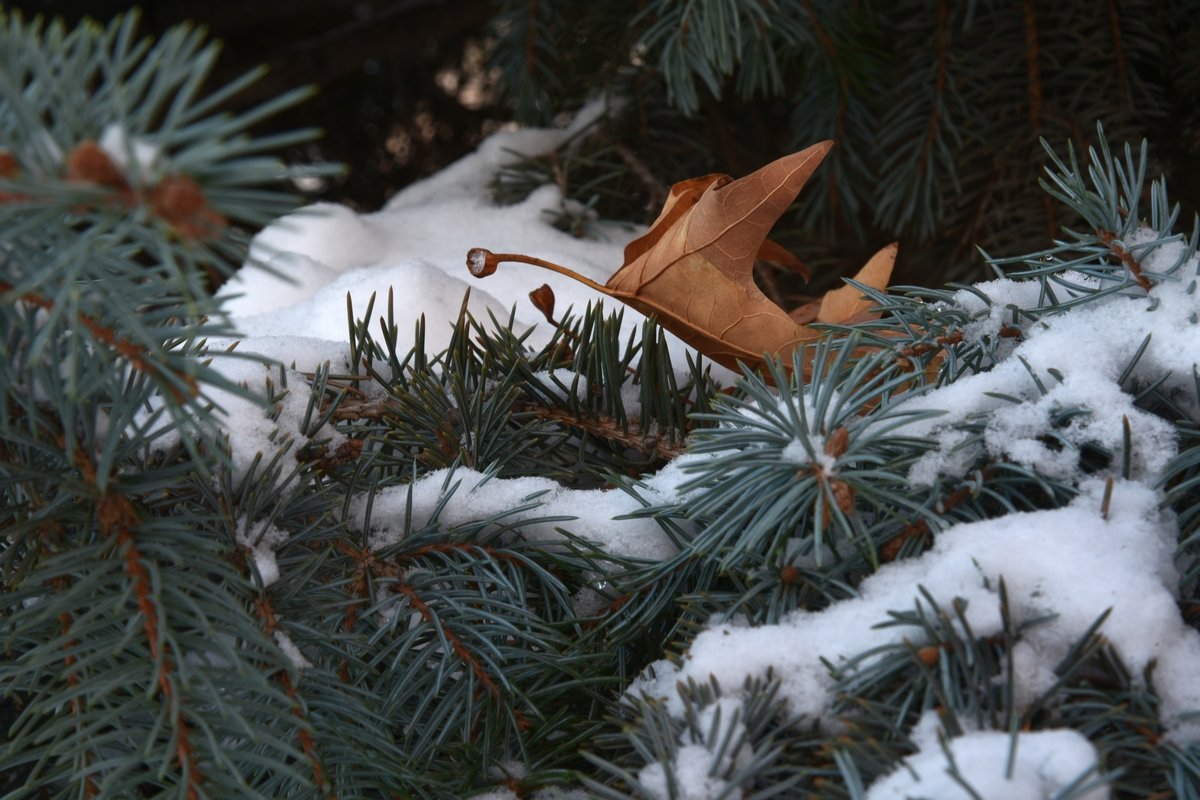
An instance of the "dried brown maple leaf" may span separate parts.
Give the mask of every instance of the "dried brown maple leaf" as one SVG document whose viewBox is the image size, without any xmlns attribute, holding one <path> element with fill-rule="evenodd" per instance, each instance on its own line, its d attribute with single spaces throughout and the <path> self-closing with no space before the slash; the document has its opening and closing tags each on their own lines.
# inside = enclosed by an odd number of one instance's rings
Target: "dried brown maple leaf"
<svg viewBox="0 0 1200 800">
<path fill-rule="evenodd" d="M 626 245 L 624 265 L 603 285 L 556 264 L 520 254 L 495 254 L 477 247 L 468 253 L 467 266 L 477 278 L 491 274 L 504 260 L 529 263 L 564 274 L 657 319 L 661 325 L 714 361 L 736 370 L 739 361 L 758 370 L 766 353 L 787 359 L 798 345 L 816 340 L 822 333 L 796 321 L 762 293 L 752 278 L 755 260 L 771 260 L 803 271 L 803 265 L 784 249 L 765 238 L 833 144 L 827 141 L 779 159 L 736 181 L 726 175 L 710 175 L 675 183 L 661 213 L 646 234 Z M 869 306 L 853 286 L 829 292 L 814 318 L 821 322 L 850 322 Z M 856 277 L 861 283 L 885 289 L 897 248 L 893 244 L 878 253 Z"/>
<path fill-rule="evenodd" d="M 847 285 L 838 289 L 829 291 L 822 297 L 792 310 L 789 315 L 795 322 L 804 325 L 814 322 L 820 323 L 851 324 L 875 318 L 877 314 L 869 313 L 870 301 L 855 286 Z M 898 249 L 896 243 L 892 243 L 873 255 L 852 279 L 858 283 L 880 290 L 886 289 Z"/>
</svg>

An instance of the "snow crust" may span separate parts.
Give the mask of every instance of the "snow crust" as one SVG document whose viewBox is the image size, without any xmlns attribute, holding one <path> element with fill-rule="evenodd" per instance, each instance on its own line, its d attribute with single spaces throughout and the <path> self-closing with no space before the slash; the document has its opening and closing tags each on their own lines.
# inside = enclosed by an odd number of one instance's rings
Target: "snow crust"
<svg viewBox="0 0 1200 800">
<path fill-rule="evenodd" d="M 1115 297 L 1021 326 L 1025 339 L 1008 350 L 1009 356 L 988 371 L 963 377 L 947 386 L 901 404 L 904 410 L 937 409 L 947 414 L 905 427 L 905 433 L 936 438 L 942 446 L 913 465 L 908 478 L 916 485 L 931 485 L 939 475 L 963 475 L 964 463 L 954 452 L 965 436 L 955 427 L 975 415 L 989 414 L 983 442 L 992 457 L 1036 468 L 1050 477 L 1067 478 L 1077 467 L 1079 446 L 1092 442 L 1110 451 L 1118 461 L 1123 455 L 1126 418 L 1136 444 L 1131 455 L 1132 477 L 1151 483 L 1177 451 L 1173 424 L 1134 406 L 1134 397 L 1117 382 L 1148 336 L 1149 344 L 1126 379 L 1150 383 L 1166 375 L 1160 391 L 1179 394 L 1181 403 L 1194 406 L 1188 390 L 1200 349 L 1200 326 L 1194 321 L 1200 305 L 1193 282 L 1157 284 L 1152 297 Z M 996 301 L 989 316 L 967 328 L 968 337 L 995 336 L 1001 324 L 1012 323 L 1000 310 L 1005 304 L 1032 305 L 1037 299 L 1032 282 L 1004 279 L 976 285 Z M 1052 427 L 1051 416 L 1055 410 L 1081 407 L 1091 413 L 1074 418 L 1067 427 Z M 983 305 L 976 295 L 963 290 L 956 299 L 967 309 Z M 1043 438 L 1049 432 L 1074 446 L 1051 449 Z M 1151 261 L 1172 256 L 1159 251 Z M 1019 398 L 1018 405 L 998 395 Z"/>
<path fill-rule="evenodd" d="M 1009 800 L 1013 798 L 1048 798 L 1069 787 L 1076 788 L 1094 781 L 1099 759 L 1096 750 L 1086 738 L 1073 729 L 1021 732 L 1015 737 L 996 731 L 974 731 L 940 743 L 936 737 L 918 741 L 920 749 L 892 773 L 875 782 L 867 791 L 867 800 L 905 800 L 918 797 L 937 798 L 941 800 Z M 1110 795 L 1107 785 L 1101 784 L 1071 797 L 1081 800 L 1106 800 Z M 1012 748 L 1016 753 L 1010 776 L 1005 772 Z"/>
</svg>

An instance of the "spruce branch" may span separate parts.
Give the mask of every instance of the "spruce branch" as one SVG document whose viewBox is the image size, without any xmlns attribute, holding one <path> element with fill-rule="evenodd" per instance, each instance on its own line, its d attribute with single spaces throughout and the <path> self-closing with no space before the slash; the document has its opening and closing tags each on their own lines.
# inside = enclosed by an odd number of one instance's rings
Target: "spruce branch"
<svg viewBox="0 0 1200 800">
<path fill-rule="evenodd" d="M 387 340 L 387 323 L 382 323 L 382 343 L 363 325 L 355 326 L 356 349 L 392 364 L 392 377 L 377 375 L 388 391 L 386 398 L 345 400 L 332 415 L 361 426 L 347 429 L 382 437 L 384 452 L 367 447 L 375 474 L 406 475 L 414 458 L 423 471 L 459 465 L 498 469 L 500 475 L 541 474 L 572 484 L 593 485 L 608 482 L 610 474 L 650 470 L 679 454 L 695 424 L 690 412 L 706 409 L 718 388 L 701 363 L 690 363 L 683 382 L 669 354 L 663 332 L 652 324 L 644 327 L 640 339 L 621 336 L 621 315 L 606 315 L 600 306 L 576 316 L 569 313 L 559 320 L 548 343 L 533 352 L 499 321 L 487 327 L 464 313 L 456 326 L 448 351 L 433 362 L 422 362 L 418 356 L 397 354 Z"/>
<path fill-rule="evenodd" d="M 199 33 L 178 28 L 156 46 L 134 39 L 135 15 L 75 30 L 3 13 L 0 17 L 0 123 L 6 143 L 0 241 L 4 255 L 0 308 L 7 364 L 0 385 L 4 406 L 3 518 L 6 524 L 0 602 L 5 607 L 3 685 L 24 701 L 7 738 L 1 770 L 19 775 L 16 792 L 41 790 L 49 796 L 206 795 L 270 796 L 312 783 L 289 766 L 306 758 L 287 687 L 271 679 L 287 660 L 252 612 L 250 575 L 238 548 L 216 536 L 216 522 L 238 505 L 203 508 L 204 486 L 225 473 L 211 394 L 215 388 L 250 397 L 205 362 L 205 336 L 230 333 L 204 282 L 205 270 L 229 271 L 243 260 L 246 234 L 232 225 L 266 219 L 288 208 L 288 196 L 264 191 L 238 201 L 232 189 L 299 175 L 268 158 L 257 158 L 245 128 L 273 105 L 239 116 L 212 116 L 217 104 L 195 98 L 215 54 Z M 253 777 L 264 762 L 277 766 L 269 776 Z M 227 744 L 250 741 L 240 754 Z M 178 446 L 157 447 L 174 436 Z"/>
<path fill-rule="evenodd" d="M 623 426 L 615 419 L 593 419 L 581 418 L 562 410 L 535 406 L 531 404 L 523 404 L 515 407 L 518 413 L 528 413 L 538 418 L 583 431 L 593 436 L 639 451 L 664 463 L 684 453 L 686 448 L 682 445 L 663 441 L 656 435 L 643 432 L 636 421 L 630 420 Z"/>
<path fill-rule="evenodd" d="M 1048 179 L 1042 183 L 1048 197 L 1056 198 L 1087 221 L 1091 231 L 1066 230 L 1069 240 L 1055 239 L 1053 248 L 1040 254 L 991 260 L 996 267 L 1018 263 L 1026 268 L 1013 272 L 1014 277 L 1039 277 L 1053 306 L 1066 309 L 1091 297 L 1124 291 L 1133 285 L 1148 293 L 1157 281 L 1180 279 L 1178 272 L 1195 251 L 1200 235 L 1200 222 L 1189 236 L 1173 232 L 1179 213 L 1178 205 L 1169 203 L 1163 181 L 1155 180 L 1149 185 L 1150 215 L 1146 216 L 1142 210 L 1148 152 L 1144 141 L 1136 157 L 1132 147 L 1126 144 L 1120 158 L 1111 151 L 1102 127 L 1096 128 L 1100 146 L 1089 148 L 1086 168 L 1079 163 L 1073 146 L 1069 146 L 1065 162 L 1043 141 L 1053 166 L 1047 169 Z M 1142 266 L 1155 252 L 1176 242 L 1185 244 L 1172 264 L 1152 274 Z M 1130 242 L 1144 223 L 1157 235 L 1148 241 Z M 1075 276 L 1082 276 L 1099 282 L 1099 289 L 1086 286 Z M 1057 292 L 1067 295 L 1060 302 Z"/>
<path fill-rule="evenodd" d="M 1140 287 L 1147 292 L 1151 291 L 1152 285 L 1149 279 L 1143 274 L 1140 262 L 1118 241 L 1115 232 L 1101 229 L 1096 232 L 1097 237 L 1127 269 L 1129 273 Z"/>
<path fill-rule="evenodd" d="M 785 793 L 803 785 L 806 775 L 789 762 L 787 741 L 801 733 L 801 722 L 788 715 L 778 696 L 778 681 L 772 679 L 746 682 L 741 699 L 723 698 L 718 683 L 702 684 L 691 682 L 679 688 L 685 709 L 682 723 L 668 714 L 658 701 L 644 697 L 625 697 L 617 708 L 623 723 L 620 733 L 609 734 L 598 742 L 604 754 L 587 753 L 588 761 L 610 780 L 604 783 L 585 776 L 582 782 L 594 796 L 620 800 L 684 796 L 687 784 L 682 776 L 698 769 L 706 770 L 713 791 L 758 791 L 768 796 Z"/>
<path fill-rule="evenodd" d="M 171 367 L 162 365 L 153 360 L 146 348 L 120 335 L 82 310 L 75 312 L 79 323 L 91 334 L 94 339 L 110 348 L 113 353 L 128 363 L 130 367 L 158 379 L 165 389 L 180 403 L 197 396 L 199 389 L 197 381 L 193 375 L 173 371 Z M 30 292 L 16 295 L 14 285 L 0 279 L 0 291 L 4 296 L 0 301 L 7 304 L 20 302 L 47 311 L 53 311 L 56 305 L 52 299 Z"/>
<path fill-rule="evenodd" d="M 748 374 L 741 386 L 748 400 L 732 399 L 722 413 L 699 416 L 722 424 L 697 434 L 694 452 L 715 454 L 716 458 L 690 465 L 697 474 L 682 489 L 704 489 L 689 505 L 689 514 L 705 520 L 704 530 L 690 546 L 730 566 L 755 553 L 775 552 L 799 529 L 808 528 L 804 549 L 821 563 L 827 546 L 840 559 L 839 542 L 852 544 L 869 563 L 876 562 L 876 537 L 897 521 L 897 510 L 926 515 L 929 509 L 905 494 L 887 488 L 904 465 L 918 458 L 924 443 L 883 433 L 903 420 L 886 421 L 869 433 L 859 414 L 882 403 L 908 381 L 893 365 L 884 365 L 887 354 L 856 358 L 858 340 L 853 335 L 840 346 L 823 339 L 811 359 L 812 382 L 804 386 L 798 359 L 789 379 L 778 365 L 771 365 L 773 377 L 785 391 L 778 399 L 762 379 Z M 745 486 L 754 486 L 754 495 L 746 497 Z"/>
<path fill-rule="evenodd" d="M 1084 224 L 1048 247 L 1011 261 L 1032 284 L 864 291 L 881 317 L 823 338 L 796 360 L 722 391 L 700 362 L 675 363 L 657 324 L 629 329 L 600 307 L 557 314 L 544 291 L 535 300 L 552 329 L 544 346 L 506 320 L 459 318 L 446 351 L 402 350 L 394 307 L 348 308 L 349 372 L 274 373 L 260 402 L 267 420 L 281 424 L 283 403 L 304 411 L 248 469 L 231 469 L 215 391 L 252 396 L 213 368 L 205 338 L 231 333 L 201 279 L 205 269 L 242 263 L 245 225 L 283 198 L 259 194 L 258 182 L 296 174 L 258 158 L 292 136 L 248 139 L 246 124 L 295 100 L 290 96 L 237 118 L 215 113 L 239 83 L 197 100 L 215 54 L 193 30 L 138 44 L 129 20 L 72 33 L 4 17 L 0 28 L 0 129 L 15 144 L 0 160 L 0 341 L 10 369 L 0 370 L 0 527 L 0 683 L 7 691 L 0 770 L 12 796 L 453 797 L 501 787 L 524 793 L 581 783 L 602 798 L 685 795 L 698 773 L 726 795 L 854 797 L 930 745 L 913 726 L 932 726 L 954 781 L 978 789 L 954 745 L 975 730 L 1010 736 L 1009 770 L 1026 736 L 1066 727 L 1087 738 L 1100 760 L 1059 793 L 1070 798 L 1107 785 L 1115 794 L 1194 797 L 1200 778 L 1196 747 L 1171 736 L 1153 666 L 1134 676 L 1108 639 L 1103 608 L 1032 696 L 1018 691 L 1021 654 L 1044 632 L 1053 609 L 1010 607 L 1006 583 L 987 580 L 995 610 L 929 591 L 881 616 L 883 641 L 830 666 L 838 736 L 789 709 L 777 669 L 733 686 L 685 680 L 668 705 L 638 693 L 634 675 L 665 657 L 685 669 L 689 646 L 714 620 L 771 626 L 864 594 L 865 578 L 933 543 L 950 524 L 1066 505 L 1088 476 L 1132 478 L 1143 421 L 1174 420 L 1181 452 L 1161 474 L 1162 500 L 1180 522 L 1179 605 L 1194 624 L 1198 599 L 1196 415 L 1200 384 L 1151 369 L 1158 342 L 1131 340 L 1127 362 L 1113 365 L 1117 393 L 1129 397 L 1122 438 L 1089 439 L 1085 402 L 1046 403 L 1037 445 L 1064 455 L 1062 472 L 996 455 L 985 441 L 1000 412 L 1045 401 L 1067 372 L 1024 357 L 1055 316 L 1090 303 L 1146 303 L 1189 285 L 1197 237 L 1179 236 L 1161 183 L 1143 191 L 1146 156 L 1111 152 L 1102 134 L 1087 163 L 1055 158 L 1046 185 Z M 1062 79 L 1045 67 L 1067 29 L 1106 43 L 1136 94 L 1138 32 L 1113 3 L 1088 26 L 1067 26 L 1078 8 L 939 5 L 941 14 L 897 30 L 897 42 L 937 31 L 936 45 L 916 58 L 925 102 L 897 119 L 917 131 L 904 158 L 893 191 L 917 185 L 942 198 L 960 170 L 965 201 L 938 214 L 970 213 L 980 191 L 1015 203 L 1020 147 L 991 152 L 984 185 L 956 160 L 959 137 L 1026 117 L 1070 128 Z M 652 45 L 688 49 L 719 91 L 765 91 L 796 62 L 815 77 L 794 90 L 821 112 L 804 124 L 839 126 L 851 141 L 870 132 L 869 73 L 889 55 L 855 51 L 853 32 L 866 13 L 813 0 L 768 27 L 762 9 L 651 1 L 637 25 L 617 24 L 627 44 L 673 14 L 689 21 Z M 656 561 L 619 556 L 576 534 L 570 514 L 539 515 L 540 490 L 493 512 L 472 511 L 466 475 L 478 483 L 526 478 L 627 493 L 679 553 Z M 655 175 L 630 175 L 620 151 L 637 125 L 625 119 L 524 170 L 600 196 L 624 184 L 652 192 Z M 1017 110 L 989 121 L 955 104 L 962 63 L 983 60 Z M 518 30 L 525 68 L 537 73 L 561 35 L 558 2 L 508 4 L 539 26 Z M 1018 364 L 1025 370 L 972 413 L 936 415 L 937 391 Z M 980 28 L 1009 44 L 1034 31 L 1034 82 L 1026 59 L 994 59 Z M 706 114 L 723 115 L 703 76 L 683 75 Z M 837 184 L 875 168 L 849 148 Z M 637 72 L 666 97 L 648 49 Z M 657 110 L 634 101 L 636 124 L 655 126 Z M 1100 511 L 1111 526 L 1122 512 L 1111 490 Z M 694 143 L 676 143 L 671 159 L 690 160 Z M 1045 222 L 1036 202 L 1021 227 Z M 668 163 L 635 151 L 647 171 Z M 982 229 L 1001 219 L 980 204 Z M 676 468 L 691 479 L 663 490 Z M 616 164 L 622 179 L 595 177 Z"/>
</svg>

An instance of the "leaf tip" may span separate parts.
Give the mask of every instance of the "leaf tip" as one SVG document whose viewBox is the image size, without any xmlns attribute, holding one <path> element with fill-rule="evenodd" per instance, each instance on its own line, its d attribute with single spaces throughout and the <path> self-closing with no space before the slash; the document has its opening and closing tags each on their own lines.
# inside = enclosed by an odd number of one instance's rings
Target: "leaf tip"
<svg viewBox="0 0 1200 800">
<path fill-rule="evenodd" d="M 855 321 L 870 308 L 871 302 L 859 289 L 850 284 L 829 292 L 823 297 L 815 321 L 828 323 L 845 324 Z M 898 242 L 893 242 L 878 250 L 854 276 L 854 280 L 858 283 L 880 291 L 886 291 L 898 252 Z"/>
<path fill-rule="evenodd" d="M 855 276 L 855 280 L 880 290 L 886 289 L 898 254 L 899 242 L 892 242 L 881 249 L 868 260 Z"/>
<path fill-rule="evenodd" d="M 557 324 L 553 318 L 555 302 L 555 296 L 551 287 L 547 284 L 543 284 L 538 288 L 528 293 L 529 297 L 534 306 L 541 311 L 549 323 L 553 325 Z"/>
</svg>

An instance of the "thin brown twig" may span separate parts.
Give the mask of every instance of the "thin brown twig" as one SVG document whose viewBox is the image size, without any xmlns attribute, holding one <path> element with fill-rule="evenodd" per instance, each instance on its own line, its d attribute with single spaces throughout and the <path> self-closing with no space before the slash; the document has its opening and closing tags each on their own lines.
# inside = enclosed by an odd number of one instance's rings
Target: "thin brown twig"
<svg viewBox="0 0 1200 800">
<path fill-rule="evenodd" d="M 907 526 L 895 537 L 884 544 L 880 551 L 880 562 L 885 563 L 894 561 L 899 555 L 904 545 L 911 541 L 919 540 L 927 545 L 932 543 L 932 532 L 926 518 L 920 518 Z M 946 495 L 939 504 L 939 515 L 943 515 L 950 510 L 968 499 L 974 491 L 972 487 L 964 486 Z M 993 471 L 989 466 L 979 471 L 979 485 L 993 477 Z"/>
<path fill-rule="evenodd" d="M 1107 11 L 1112 44 L 1121 96 L 1127 107 L 1132 110 L 1133 103 L 1128 71 L 1128 62 L 1120 22 L 1120 11 L 1116 0 L 1107 0 Z"/>
<path fill-rule="evenodd" d="M 1024 29 L 1029 121 L 1032 129 L 1036 131 L 1040 128 L 1043 102 L 1043 89 L 1040 75 L 1038 29 L 1035 0 L 1024 0 L 1022 11 Z"/>
<path fill-rule="evenodd" d="M 176 735 L 176 759 L 187 783 L 186 800 L 199 800 L 204 779 L 191 740 L 191 731 L 175 684 L 171 679 L 173 660 L 170 643 L 160 639 L 158 602 L 138 544 L 136 530 L 141 521 L 130 500 L 120 493 L 109 491 L 99 497 L 98 516 L 101 532 L 108 535 L 115 535 L 124 554 L 127 573 L 131 581 L 138 608 L 143 617 L 143 629 L 152 659 L 157 665 L 157 685 L 172 718 Z M 80 448 L 76 451 L 82 454 L 84 449 Z"/>
<path fill-rule="evenodd" d="M 1111 231 L 1100 229 L 1096 233 L 1101 242 L 1107 246 L 1112 254 L 1118 258 L 1126 267 L 1135 280 L 1145 291 L 1150 292 L 1153 286 L 1148 277 L 1143 274 L 1142 266 L 1129 250 L 1125 249 L 1117 240 L 1116 234 Z"/>
<path fill-rule="evenodd" d="M 624 426 L 611 417 L 591 418 L 580 416 L 568 410 L 549 408 L 528 403 L 523 403 L 514 407 L 515 411 L 531 413 L 539 418 L 584 431 L 666 461 L 682 455 L 686 450 L 685 443 L 675 443 L 642 431 L 640 425 L 635 421 L 631 420 Z"/>
<path fill-rule="evenodd" d="M 78 726 L 82 711 L 82 702 L 76 691 L 80 683 L 79 674 L 75 667 L 77 659 L 69 650 L 78 644 L 78 640 L 69 637 L 74 620 L 73 616 L 68 612 L 63 612 L 58 617 L 64 642 L 61 648 L 65 651 L 64 665 L 67 683 L 72 690 L 70 704 L 71 712 Z M 85 798 L 100 797 L 100 788 L 93 775 L 88 774 L 84 781 Z M 61 591 L 70 581 L 62 576 L 53 582 L 56 590 Z M 82 761 L 85 766 L 91 763 L 91 752 L 85 752 L 82 757 Z M 82 732 L 77 728 L 77 735 Z"/>
<path fill-rule="evenodd" d="M 527 27 L 524 45 L 524 64 L 526 75 L 531 77 L 534 73 L 536 68 L 537 17 L 537 0 L 529 0 L 528 7 L 528 15 L 529 23 Z"/>
<path fill-rule="evenodd" d="M 652 208 L 660 208 L 665 201 L 669 193 L 668 187 L 656 177 L 642 159 L 622 143 L 616 143 L 613 147 L 614 152 L 629 168 L 632 174 L 637 177 L 650 194 L 648 205 Z"/>
<path fill-rule="evenodd" d="M 79 445 L 74 448 L 76 468 L 83 479 L 97 494 L 96 515 L 100 534 L 116 539 L 120 550 L 124 553 L 125 563 L 139 610 L 143 617 L 143 628 L 152 661 L 157 665 L 156 684 L 163 697 L 176 733 L 175 749 L 177 761 L 186 782 L 185 797 L 189 800 L 199 800 L 204 777 L 191 742 L 191 732 L 183 707 L 183 703 L 171 678 L 173 663 L 170 643 L 160 639 L 158 600 L 137 541 L 137 531 L 142 521 L 131 500 L 123 494 L 110 488 L 101 492 L 95 466 L 84 447 Z"/>
<path fill-rule="evenodd" d="M 108 346 L 120 356 L 126 359 L 134 369 L 163 378 L 172 378 L 168 382 L 168 389 L 179 403 L 198 396 L 199 390 L 197 382 L 193 376 L 173 371 L 168 367 L 147 357 L 148 349 L 130 340 L 122 337 L 112 328 L 106 326 L 85 312 L 77 311 L 76 316 L 96 340 Z M 27 292 L 18 296 L 19 300 L 48 311 L 55 307 L 55 301 L 34 292 Z M 8 293 L 16 289 L 13 284 L 0 280 L 0 294 Z M 187 389 L 186 393 L 180 390 L 175 381 L 181 382 Z"/>
<path fill-rule="evenodd" d="M 483 665 L 466 646 L 459 635 L 445 625 L 440 625 L 439 630 L 454 652 L 470 669 L 476 678 L 494 699 L 500 701 L 500 688 Z M 435 617 L 430 607 L 413 588 L 404 582 L 399 582 L 398 588 L 425 623 L 434 623 Z"/>
<path fill-rule="evenodd" d="M 389 397 L 381 398 L 355 399 L 350 398 L 344 399 L 333 413 L 331 419 L 335 421 L 350 421 L 366 419 L 373 420 L 379 420 L 391 414 L 397 413 L 398 409 L 394 401 Z"/>
<path fill-rule="evenodd" d="M 319 757 L 315 741 L 311 734 L 305 727 L 306 719 L 303 706 L 298 693 L 287 671 L 283 670 L 278 674 L 280 682 L 292 704 L 292 714 L 301 723 L 297 733 L 302 749 L 311 767 L 315 786 L 325 789 L 325 800 L 337 800 L 337 795 L 331 785 L 327 782 L 323 766 Z M 264 594 L 254 604 L 267 634 L 273 636 L 277 628 L 277 619 L 269 597 Z"/>
</svg>

